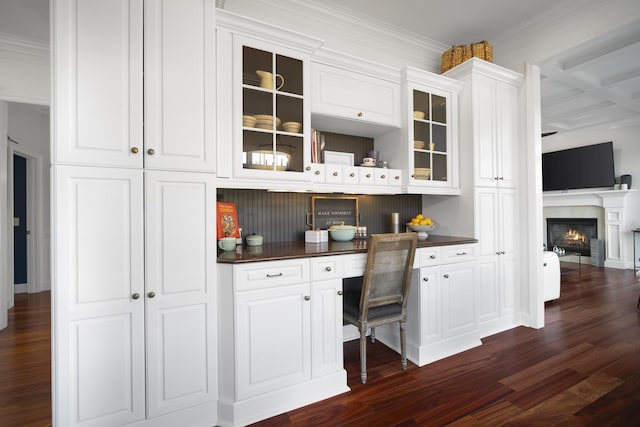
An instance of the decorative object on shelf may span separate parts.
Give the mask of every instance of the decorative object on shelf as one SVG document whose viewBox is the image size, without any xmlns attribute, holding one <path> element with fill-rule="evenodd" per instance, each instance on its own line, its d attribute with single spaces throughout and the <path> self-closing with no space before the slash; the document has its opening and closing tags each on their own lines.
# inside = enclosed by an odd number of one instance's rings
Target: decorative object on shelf
<svg viewBox="0 0 640 427">
<path fill-rule="evenodd" d="M 355 234 L 355 226 L 351 225 L 345 225 L 343 221 L 340 225 L 333 225 L 328 229 L 331 239 L 337 241 L 343 242 L 346 241 L 350 241 L 354 238 Z"/>
<path fill-rule="evenodd" d="M 321 196 L 311 196 L 311 221 L 310 225 L 312 229 L 325 229 L 331 226 L 343 223 L 350 225 L 358 226 L 359 217 L 358 210 L 358 197 L 348 196 L 341 197 Z"/>
<path fill-rule="evenodd" d="M 251 169 L 274 170 L 274 163 L 275 165 L 275 170 L 280 171 L 287 171 L 291 159 L 291 155 L 287 153 L 279 151 L 274 152 L 271 150 L 256 150 L 247 152 L 247 167 Z"/>
<path fill-rule="evenodd" d="M 372 157 L 365 157 L 362 162 L 362 166 L 373 167 L 376 165 L 376 159 Z"/>
<path fill-rule="evenodd" d="M 429 168 L 414 168 L 414 179 L 421 180 L 429 180 L 429 179 L 431 175 L 431 169 Z"/>
<path fill-rule="evenodd" d="M 627 189 L 631 189 L 632 177 L 631 175 L 627 174 L 620 176 L 621 190 L 623 184 L 627 184 Z"/>
<path fill-rule="evenodd" d="M 224 202 L 220 201 L 216 203 L 217 231 L 218 240 L 227 237 L 232 237 L 234 240 L 234 247 L 235 245 L 235 239 L 240 237 L 236 207 L 235 203 L 231 202 Z"/>
<path fill-rule="evenodd" d="M 339 164 L 347 166 L 354 166 L 354 153 L 340 152 L 325 150 L 324 153 L 324 164 Z"/>
<path fill-rule="evenodd" d="M 425 113 L 421 111 L 414 111 L 413 113 L 413 117 L 419 119 L 424 119 L 425 117 Z"/>
<path fill-rule="evenodd" d="M 273 89 L 274 76 L 271 72 L 260 70 L 256 70 L 256 74 L 260 77 L 260 87 L 267 89 Z M 276 90 L 280 90 L 284 85 L 284 80 L 283 75 L 277 74 L 275 75 L 276 81 L 279 77 L 281 79 L 281 83 L 276 88 Z"/>
<path fill-rule="evenodd" d="M 236 247 L 236 238 L 234 237 L 224 237 L 219 240 L 218 243 L 219 248 L 226 252 L 231 251 L 235 251 Z"/>
<path fill-rule="evenodd" d="M 294 133 L 299 133 L 301 128 L 301 123 L 297 122 L 284 122 L 282 125 L 282 129 L 287 132 Z"/>
<path fill-rule="evenodd" d="M 489 62 L 493 62 L 493 49 L 491 44 L 488 41 L 484 40 L 480 42 L 471 43 L 471 53 L 472 57 L 476 57 L 484 60 Z"/>
<path fill-rule="evenodd" d="M 263 243 L 263 236 L 254 234 L 247 236 L 246 239 L 247 246 L 261 246 Z"/>
<path fill-rule="evenodd" d="M 243 115 L 243 127 L 254 127 L 257 121 L 257 120 L 254 116 L 248 115 Z"/>
<path fill-rule="evenodd" d="M 272 115 L 259 114 L 254 116 L 256 120 L 255 127 L 260 129 L 273 130 L 274 128 L 274 119 L 275 121 L 275 130 L 279 129 L 281 125 L 281 119 Z"/>
<path fill-rule="evenodd" d="M 488 41 L 484 40 L 480 42 L 471 43 L 470 46 L 462 45 L 457 45 L 446 51 L 442 54 L 441 63 L 441 73 L 444 73 L 465 61 L 473 57 L 479 58 L 489 62 L 493 62 L 493 49 L 491 44 Z"/>
<path fill-rule="evenodd" d="M 471 58 L 471 51 L 469 47 L 465 45 L 456 45 L 446 51 L 442 54 L 441 63 L 441 73 L 443 73 L 467 60 Z"/>
<path fill-rule="evenodd" d="M 406 225 L 408 230 L 419 233 L 418 234 L 418 239 L 420 240 L 424 240 L 428 238 L 428 233 L 426 232 L 434 230 L 437 226 L 436 224 L 430 225 L 416 225 L 411 223 L 407 223 Z"/>
<path fill-rule="evenodd" d="M 425 142 L 423 141 L 414 140 L 414 148 L 417 149 L 424 149 L 425 145 Z"/>
</svg>

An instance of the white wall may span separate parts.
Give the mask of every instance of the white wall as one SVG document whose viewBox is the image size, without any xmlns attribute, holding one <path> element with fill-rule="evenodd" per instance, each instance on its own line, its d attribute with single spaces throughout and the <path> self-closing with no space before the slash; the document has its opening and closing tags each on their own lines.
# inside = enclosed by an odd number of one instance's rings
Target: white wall
<svg viewBox="0 0 640 427">
<path fill-rule="evenodd" d="M 30 235 L 33 253 L 38 262 L 34 267 L 34 278 L 29 278 L 30 286 L 30 291 L 36 292 L 50 289 L 51 280 L 50 273 L 50 163 L 49 107 L 44 107 L 18 103 L 8 103 L 8 133 L 11 138 L 19 142 L 19 144 L 10 143 L 9 151 L 25 156 L 29 159 L 29 164 L 33 169 L 30 178 L 34 179 L 34 194 L 29 195 L 30 200 L 34 203 L 32 210 L 34 215 L 33 219 L 35 227 Z"/>
<path fill-rule="evenodd" d="M 604 127 L 584 129 L 571 132 L 560 133 L 543 139 L 543 152 L 547 152 L 604 142 L 613 141 L 614 157 L 614 166 L 616 178 L 623 174 L 632 174 L 632 189 L 637 189 L 625 197 L 625 213 L 623 233 L 623 259 L 631 261 L 633 257 L 632 229 L 640 227 L 640 124 L 630 126 L 609 129 Z"/>
</svg>

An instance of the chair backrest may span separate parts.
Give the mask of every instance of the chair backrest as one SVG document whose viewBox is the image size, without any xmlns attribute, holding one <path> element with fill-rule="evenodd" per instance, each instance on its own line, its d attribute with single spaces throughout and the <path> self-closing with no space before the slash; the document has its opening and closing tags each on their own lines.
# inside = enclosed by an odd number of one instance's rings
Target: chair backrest
<svg viewBox="0 0 640 427">
<path fill-rule="evenodd" d="M 406 308 L 417 241 L 417 233 L 391 233 L 387 234 L 371 234 L 368 240 L 367 249 L 368 253 L 362 288 L 360 304 L 360 314 L 363 319 L 367 319 L 369 307 L 370 308 L 396 303 L 401 305 L 403 313 Z"/>
</svg>

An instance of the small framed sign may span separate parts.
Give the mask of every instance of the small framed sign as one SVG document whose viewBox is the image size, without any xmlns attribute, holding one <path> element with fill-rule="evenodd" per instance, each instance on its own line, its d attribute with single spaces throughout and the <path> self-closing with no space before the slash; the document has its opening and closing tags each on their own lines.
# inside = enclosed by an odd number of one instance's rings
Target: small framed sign
<svg viewBox="0 0 640 427">
<path fill-rule="evenodd" d="M 358 197 L 348 197 L 312 196 L 311 199 L 312 224 L 312 229 L 326 229 L 333 225 L 339 225 L 343 223 L 346 225 L 352 225 L 357 226 L 359 221 L 358 208 Z"/>
</svg>

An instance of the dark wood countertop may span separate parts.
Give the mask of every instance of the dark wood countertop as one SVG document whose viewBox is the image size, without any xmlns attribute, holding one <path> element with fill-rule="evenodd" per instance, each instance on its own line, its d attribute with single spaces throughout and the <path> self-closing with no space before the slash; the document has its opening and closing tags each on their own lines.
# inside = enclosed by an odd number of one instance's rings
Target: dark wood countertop
<svg viewBox="0 0 640 427">
<path fill-rule="evenodd" d="M 312 257 L 361 253 L 367 253 L 367 240 L 354 240 L 346 242 L 338 242 L 330 240 L 329 242 L 319 243 L 306 243 L 302 241 L 274 243 L 267 243 L 261 246 L 237 246 L 235 252 L 225 252 L 218 250 L 217 262 L 231 264 L 251 262 L 281 260 L 288 259 Z M 427 239 L 418 241 L 418 248 L 462 244 L 476 243 L 477 239 L 465 237 L 430 235 Z"/>
</svg>

